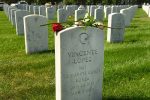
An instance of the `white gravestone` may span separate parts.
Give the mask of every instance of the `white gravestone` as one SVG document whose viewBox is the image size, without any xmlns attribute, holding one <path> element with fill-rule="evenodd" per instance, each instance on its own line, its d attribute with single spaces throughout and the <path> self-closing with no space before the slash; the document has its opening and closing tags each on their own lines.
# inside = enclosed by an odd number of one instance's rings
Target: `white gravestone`
<svg viewBox="0 0 150 100">
<path fill-rule="evenodd" d="M 122 42 L 124 38 L 125 23 L 123 14 L 115 13 L 111 13 L 113 14 L 109 14 L 108 19 L 108 27 L 112 27 L 107 29 L 109 30 L 106 32 L 108 32 L 107 35 L 107 42 Z"/>
<path fill-rule="evenodd" d="M 67 11 L 64 9 L 58 9 L 57 12 L 57 21 L 58 23 L 65 22 L 66 22 L 66 21 L 68 17 L 67 15 Z"/>
<path fill-rule="evenodd" d="M 29 12 L 32 14 L 34 14 L 34 10 L 33 7 L 35 6 L 31 5 L 29 7 Z"/>
<path fill-rule="evenodd" d="M 106 7 L 104 11 L 105 13 L 105 17 L 106 19 L 111 12 L 111 7 Z"/>
<path fill-rule="evenodd" d="M 91 27 L 72 27 L 70 28 L 69 28 L 59 32 L 55 37 L 55 63 L 56 67 L 55 71 L 56 79 L 56 100 L 102 100 L 102 87 L 103 75 L 104 55 L 104 36 L 103 31 L 97 28 Z"/>
<path fill-rule="evenodd" d="M 116 6 L 112 6 L 111 9 L 111 13 L 116 13 L 117 11 L 117 7 Z"/>
<path fill-rule="evenodd" d="M 81 10 L 85 10 L 85 7 L 82 5 L 81 4 L 78 8 L 78 10 L 83 9 Z"/>
<path fill-rule="evenodd" d="M 18 9 L 23 10 L 23 5 L 22 4 L 18 4 L 17 7 Z"/>
<path fill-rule="evenodd" d="M 95 13 L 94 18 L 96 21 L 102 21 L 103 22 L 104 17 L 104 13 L 102 8 L 97 8 L 99 9 L 95 9 Z"/>
<path fill-rule="evenodd" d="M 93 17 L 94 17 L 94 13 L 96 8 L 95 6 L 91 6 L 90 9 L 90 16 Z"/>
<path fill-rule="evenodd" d="M 46 15 L 46 7 L 44 6 L 40 6 L 39 9 L 39 15 L 47 16 Z"/>
<path fill-rule="evenodd" d="M 35 6 L 33 7 L 34 11 L 34 14 L 37 14 L 38 16 L 39 12 L 39 6 Z"/>
<path fill-rule="evenodd" d="M 28 54 L 36 52 L 47 51 L 48 49 L 48 26 L 39 26 L 47 23 L 48 23 L 48 21 L 46 17 L 37 15 L 27 15 L 29 16 L 25 16 L 24 19 L 24 23 L 25 43 L 26 53 Z"/>
<path fill-rule="evenodd" d="M 80 10 L 75 10 L 75 21 L 77 21 L 84 18 L 86 13 L 86 10 L 82 9 L 78 9 Z"/>
<path fill-rule="evenodd" d="M 68 13 L 68 16 L 70 16 L 74 15 L 75 10 L 74 10 L 73 6 L 69 5 L 71 6 L 66 6 L 66 9 Z"/>
<path fill-rule="evenodd" d="M 11 22 L 13 26 L 16 26 L 15 17 L 15 11 L 18 9 L 12 9 L 11 12 Z"/>
<path fill-rule="evenodd" d="M 90 13 L 90 7 L 92 6 L 88 5 L 87 8 L 87 13 L 91 14 Z"/>
<path fill-rule="evenodd" d="M 11 21 L 11 10 L 13 9 L 17 9 L 13 7 L 9 7 L 8 9 L 9 21 Z"/>
<path fill-rule="evenodd" d="M 23 17 L 28 15 L 31 14 L 27 11 L 23 10 L 17 10 L 15 13 L 16 29 L 16 34 L 19 35 L 24 35 L 24 30 Z"/>
<path fill-rule="evenodd" d="M 54 19 L 55 14 L 55 10 L 54 7 L 50 7 L 46 8 L 46 17 L 50 20 Z"/>
<path fill-rule="evenodd" d="M 131 17 L 130 12 L 128 9 L 123 9 L 119 11 L 121 12 L 120 13 L 124 15 L 125 21 L 125 25 L 126 27 L 130 26 L 130 22 L 131 20 L 130 15 Z"/>
</svg>

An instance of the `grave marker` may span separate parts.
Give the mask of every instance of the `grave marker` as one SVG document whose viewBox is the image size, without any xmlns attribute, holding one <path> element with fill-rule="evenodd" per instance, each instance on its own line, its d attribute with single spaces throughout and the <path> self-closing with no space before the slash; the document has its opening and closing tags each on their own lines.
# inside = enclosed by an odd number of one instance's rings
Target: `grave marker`
<svg viewBox="0 0 150 100">
<path fill-rule="evenodd" d="M 107 35 L 107 42 L 122 42 L 124 38 L 124 31 L 125 25 L 124 18 L 123 14 L 115 13 L 111 13 L 108 18 L 108 27 L 112 27 L 107 29 L 109 30 L 106 32 L 108 32 Z"/>
<path fill-rule="evenodd" d="M 44 24 L 47 23 L 48 23 L 48 21 L 46 17 L 37 15 L 27 15 L 29 16 L 25 16 L 24 19 L 24 27 L 25 31 L 24 29 L 25 33 L 24 31 L 25 35 L 25 43 L 26 53 L 28 54 L 36 52 L 47 51 L 48 49 L 48 26 L 39 26 Z"/>
<path fill-rule="evenodd" d="M 103 75 L 104 55 L 104 40 L 103 31 L 97 28 L 93 27 L 72 27 L 67 29 L 66 29 L 59 32 L 55 37 L 55 63 L 56 67 L 55 71 L 56 77 L 56 100 L 102 100 L 102 87 Z"/>
<path fill-rule="evenodd" d="M 30 14 L 28 11 L 24 10 L 17 10 L 15 13 L 16 29 L 16 34 L 19 35 L 24 35 L 24 30 L 23 17 Z"/>
</svg>

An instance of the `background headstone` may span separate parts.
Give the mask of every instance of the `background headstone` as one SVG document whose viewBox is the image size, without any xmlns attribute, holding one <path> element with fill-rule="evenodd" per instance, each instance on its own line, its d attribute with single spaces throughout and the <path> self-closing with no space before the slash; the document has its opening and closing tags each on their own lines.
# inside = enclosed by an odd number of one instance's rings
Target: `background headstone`
<svg viewBox="0 0 150 100">
<path fill-rule="evenodd" d="M 44 6 L 40 6 L 39 9 L 39 15 L 47 16 L 46 15 L 46 7 Z"/>
<path fill-rule="evenodd" d="M 16 26 L 15 17 L 15 11 L 18 9 L 12 9 L 11 12 L 11 22 L 13 26 Z"/>
<path fill-rule="evenodd" d="M 94 17 L 94 13 L 95 13 L 96 6 L 91 6 L 90 9 L 90 16 L 93 17 Z"/>
<path fill-rule="evenodd" d="M 23 35 L 24 34 L 24 30 L 23 17 L 29 15 L 30 13 L 28 11 L 24 10 L 17 10 L 15 13 L 16 29 L 16 34 L 19 35 Z"/>
<path fill-rule="evenodd" d="M 55 14 L 55 10 L 54 7 L 50 7 L 46 8 L 46 17 L 50 20 L 54 19 Z"/>
<path fill-rule="evenodd" d="M 25 43 L 26 53 L 28 54 L 36 52 L 47 51 L 48 49 L 48 26 L 39 26 L 47 23 L 48 23 L 48 21 L 46 17 L 37 15 L 27 15 L 29 16 L 25 16 L 24 19 L 24 23 L 25 39 Z"/>
<path fill-rule="evenodd" d="M 131 20 L 130 15 L 131 17 L 129 10 L 127 9 L 124 9 L 120 10 L 120 13 L 124 15 L 125 21 L 125 25 L 126 27 L 130 26 L 130 22 Z"/>
<path fill-rule="evenodd" d="M 124 18 L 123 14 L 115 13 L 111 13 L 110 15 L 109 13 L 108 22 L 108 27 L 112 27 L 107 29 L 109 30 L 106 32 L 108 32 L 107 35 L 107 42 L 122 42 L 124 39 L 124 31 L 125 25 Z"/>
<path fill-rule="evenodd" d="M 95 9 L 95 13 L 94 18 L 96 21 L 103 21 L 104 17 L 104 13 L 102 8 L 97 8 L 99 9 Z"/>
<path fill-rule="evenodd" d="M 86 10 L 82 9 L 78 9 L 80 10 L 75 10 L 75 21 L 77 21 L 84 18 L 86 13 Z"/>
<path fill-rule="evenodd" d="M 67 22 L 66 21 L 68 17 L 67 12 L 65 9 L 58 9 L 57 12 L 57 22 L 59 23 L 63 22 Z"/>
<path fill-rule="evenodd" d="M 33 7 L 34 11 L 34 14 L 37 14 L 38 16 L 39 12 L 39 6 L 35 6 Z"/>
<path fill-rule="evenodd" d="M 111 7 L 106 7 L 104 11 L 105 13 L 105 17 L 106 19 L 111 12 Z"/>
<path fill-rule="evenodd" d="M 34 14 L 34 10 L 33 7 L 35 6 L 31 5 L 29 7 L 29 12 L 32 14 Z"/>
</svg>

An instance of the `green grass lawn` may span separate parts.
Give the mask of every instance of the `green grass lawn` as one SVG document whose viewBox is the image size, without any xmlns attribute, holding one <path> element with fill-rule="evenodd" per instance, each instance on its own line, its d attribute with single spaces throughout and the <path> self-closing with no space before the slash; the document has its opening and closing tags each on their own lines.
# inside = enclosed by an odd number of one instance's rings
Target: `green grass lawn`
<svg viewBox="0 0 150 100">
<path fill-rule="evenodd" d="M 38 53 L 30 55 L 25 55 L 25 51 L 24 36 L 17 36 L 15 29 L 8 20 L 8 19 L 2 11 L 0 13 L 0 100 L 55 100 L 55 68 L 54 61 L 55 63 L 54 54 L 54 35 L 51 29 L 51 26 L 49 26 L 49 52 Z M 105 65 L 104 69 L 103 92 L 103 99 L 132 99 L 136 100 L 139 99 L 146 100 L 150 100 L 150 20 L 147 16 L 142 9 L 138 9 L 138 10 L 130 26 L 131 27 L 126 28 L 125 37 L 125 41 L 122 43 L 113 43 L 111 44 L 106 42 L 106 29 L 105 32 Z M 55 20 L 49 22 L 56 22 L 56 18 Z"/>
</svg>

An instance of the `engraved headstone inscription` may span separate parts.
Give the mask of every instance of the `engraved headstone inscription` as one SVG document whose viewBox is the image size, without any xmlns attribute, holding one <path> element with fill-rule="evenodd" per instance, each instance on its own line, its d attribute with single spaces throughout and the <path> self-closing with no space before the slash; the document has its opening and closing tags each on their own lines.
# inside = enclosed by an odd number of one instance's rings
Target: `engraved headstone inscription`
<svg viewBox="0 0 150 100">
<path fill-rule="evenodd" d="M 102 100 L 102 85 L 103 75 L 104 55 L 104 36 L 103 31 L 97 28 L 93 27 L 71 27 L 61 31 L 55 35 L 55 63 L 56 67 L 55 71 L 56 77 L 56 100 Z"/>
</svg>

